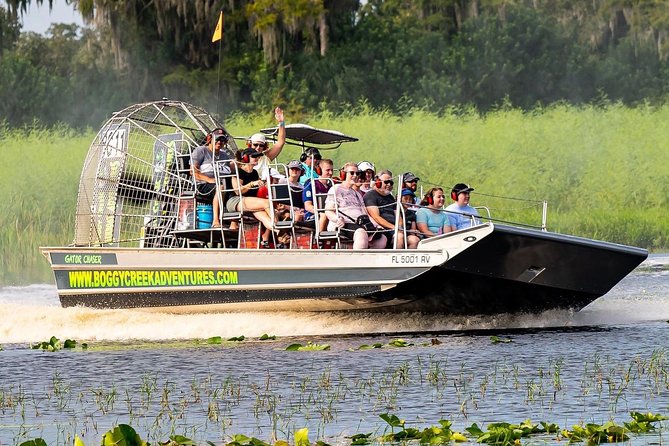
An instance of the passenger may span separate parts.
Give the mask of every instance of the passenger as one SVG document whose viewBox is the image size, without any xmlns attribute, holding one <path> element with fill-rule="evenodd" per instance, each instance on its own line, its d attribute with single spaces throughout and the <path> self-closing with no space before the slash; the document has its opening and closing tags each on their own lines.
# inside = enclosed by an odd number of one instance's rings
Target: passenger
<svg viewBox="0 0 669 446">
<path fill-rule="evenodd" d="M 325 205 L 325 212 L 329 221 L 328 230 L 334 230 L 340 227 L 340 235 L 353 240 L 353 249 L 360 249 L 374 248 L 378 249 L 385 248 L 388 239 L 381 232 L 375 231 L 369 232 L 355 222 L 361 216 L 369 217 L 361 195 L 353 189 L 358 173 L 357 163 L 346 163 L 343 168 L 343 181 L 329 190 Z"/>
<path fill-rule="evenodd" d="M 274 168 L 269 168 L 269 174 L 270 184 L 264 184 L 258 188 L 257 198 L 269 199 L 269 185 L 286 185 L 288 179 Z M 275 221 L 283 221 L 291 218 L 290 209 L 286 204 L 279 202 L 275 202 L 274 205 L 275 210 L 274 217 Z M 271 233 L 270 229 L 266 228 L 262 236 L 262 240 L 269 240 Z M 290 242 L 290 236 L 286 233 L 281 240 L 282 242 L 286 241 Z M 286 248 L 285 243 L 284 246 L 277 245 L 277 248 Z M 276 187 L 272 192 L 276 192 Z"/>
<path fill-rule="evenodd" d="M 229 198 L 226 204 L 226 209 L 230 212 L 239 212 L 243 210 L 249 212 L 268 229 L 272 229 L 273 225 L 270 217 L 269 200 L 257 197 L 259 188 L 265 185 L 265 181 L 259 179 L 259 174 L 255 167 L 260 159 L 263 155 L 252 148 L 247 148 L 243 152 L 237 151 L 237 171 L 239 178 L 239 184 L 234 176 L 232 180 L 232 187 L 237 191 L 238 195 L 234 195 Z M 261 245 L 266 248 L 269 247 L 269 234 L 263 233 Z"/>
<path fill-rule="evenodd" d="M 354 179 L 354 184 L 353 182 L 352 189 L 355 190 L 363 199 L 365 194 L 365 193 L 362 189 L 365 179 L 365 175 L 363 172 L 359 170 L 360 174 Z"/>
<path fill-rule="evenodd" d="M 373 220 L 380 226 L 388 230 L 384 233 L 388 239 L 388 248 L 393 246 L 393 238 L 395 234 L 395 229 L 397 202 L 395 198 L 392 194 L 394 183 L 391 172 L 383 169 L 372 183 L 373 189 L 366 193 L 364 197 L 364 201 L 368 213 Z M 407 239 L 407 245 L 409 249 L 415 249 L 420 240 L 416 235 L 409 235 Z M 397 232 L 397 246 L 399 249 L 404 248 L 404 237 L 402 229 Z M 401 227 L 401 216 L 400 217 L 399 223 Z"/>
<path fill-rule="evenodd" d="M 263 155 L 256 165 L 255 169 L 259 171 L 261 177 L 266 181 L 269 174 L 269 166 L 272 161 L 277 158 L 285 144 L 286 136 L 285 123 L 283 110 L 279 107 L 275 107 L 275 115 L 278 125 L 278 133 L 277 140 L 270 149 L 265 135 L 261 133 L 257 133 L 252 135 L 247 142 L 248 148 L 252 148 Z"/>
<path fill-rule="evenodd" d="M 286 177 L 279 172 L 273 168 L 269 168 L 269 178 L 271 184 L 277 184 L 286 183 L 287 180 Z M 258 188 L 257 198 L 262 198 L 269 199 L 269 195 L 268 184 L 264 183 L 261 187 Z"/>
<path fill-rule="evenodd" d="M 454 231 L 454 228 L 448 214 L 443 209 L 445 197 L 442 188 L 431 188 L 420 203 L 422 207 L 416 213 L 416 221 L 418 230 L 426 237 L 430 237 Z"/>
<path fill-rule="evenodd" d="M 301 164 L 304 171 L 300 178 L 300 182 L 303 186 L 307 181 L 319 177 L 319 173 L 317 171 L 318 162 L 322 159 L 321 155 L 318 149 L 310 147 L 303 152 L 300 157 Z"/>
<path fill-rule="evenodd" d="M 333 184 L 332 180 L 333 174 L 333 161 L 330 159 L 321 159 L 318 165 L 321 174 L 318 179 L 310 180 L 304 185 L 303 196 L 302 195 L 305 211 L 304 221 L 315 221 L 314 213 L 315 211 L 313 194 L 315 189 L 315 194 L 323 194 L 327 192 Z M 328 220 L 323 213 L 319 217 L 320 231 L 326 231 Z"/>
<path fill-rule="evenodd" d="M 301 163 L 296 160 L 292 160 L 287 164 L 288 172 L 288 181 L 287 181 L 291 196 L 291 200 L 294 208 L 304 209 L 304 202 L 302 197 L 304 188 L 303 184 L 300 183 L 301 176 L 305 173 Z"/>
<path fill-rule="evenodd" d="M 358 170 L 365 173 L 359 176 L 362 181 L 362 185 L 360 186 L 360 190 L 365 194 L 371 190 L 373 190 L 372 184 L 374 181 L 376 176 L 375 173 L 375 166 L 371 163 L 367 161 L 361 161 L 358 165 Z"/>
<path fill-rule="evenodd" d="M 416 201 L 415 204 L 419 204 L 419 200 L 416 198 L 417 196 L 418 181 L 421 179 L 419 178 L 411 172 L 405 172 L 403 175 L 403 188 L 407 188 L 413 191 L 414 197 Z"/>
<path fill-rule="evenodd" d="M 219 128 L 214 130 L 207 135 L 205 146 L 200 146 L 193 150 L 191 155 L 192 173 L 196 183 L 197 196 L 208 201 L 211 200 L 213 213 L 212 224 L 213 229 L 221 226 L 219 217 L 221 204 L 225 198 L 221 196 L 220 189 L 216 186 L 215 173 L 215 163 L 219 163 L 219 175 L 227 175 L 231 172 L 229 163 L 220 163 L 223 161 L 232 159 L 232 154 L 228 149 L 226 145 L 229 137 L 224 130 Z"/>
<path fill-rule="evenodd" d="M 405 219 L 406 223 L 406 227 L 408 231 L 414 231 L 414 233 L 418 233 L 416 225 L 416 213 L 415 206 L 416 198 L 412 190 L 405 187 L 402 191 L 401 200 L 404 210 Z"/>
<path fill-rule="evenodd" d="M 476 225 L 480 224 L 480 220 L 476 218 L 480 216 L 478 211 L 473 207 L 469 205 L 470 197 L 470 192 L 475 190 L 467 184 L 461 183 L 457 183 L 453 188 L 451 192 L 451 197 L 454 202 L 445 209 L 450 212 L 450 217 L 456 230 L 464 229 Z"/>
</svg>

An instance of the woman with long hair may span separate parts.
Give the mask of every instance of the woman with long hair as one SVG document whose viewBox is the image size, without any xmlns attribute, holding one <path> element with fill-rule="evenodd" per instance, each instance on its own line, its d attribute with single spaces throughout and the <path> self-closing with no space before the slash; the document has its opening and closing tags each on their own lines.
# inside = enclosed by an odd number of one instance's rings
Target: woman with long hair
<svg viewBox="0 0 669 446">
<path fill-rule="evenodd" d="M 421 207 L 416 213 L 416 224 L 419 231 L 426 237 L 430 237 L 454 231 L 452 223 L 448 215 L 443 209 L 445 199 L 443 189 L 438 187 L 430 189 L 420 203 Z"/>
<path fill-rule="evenodd" d="M 237 151 L 236 156 L 237 175 L 239 178 L 239 182 L 235 176 L 232 177 L 232 188 L 236 191 L 237 195 L 230 196 L 226 203 L 226 208 L 228 212 L 251 212 L 255 218 L 263 224 L 266 228 L 271 230 L 273 226 L 269 208 L 270 204 L 268 199 L 258 198 L 258 189 L 266 184 L 264 181 L 260 180 L 258 172 L 254 167 L 258 164 L 259 158 L 263 155 L 252 148 L 248 148 L 242 151 Z M 266 248 L 269 247 L 269 235 L 267 230 L 263 234 L 262 246 Z"/>
</svg>

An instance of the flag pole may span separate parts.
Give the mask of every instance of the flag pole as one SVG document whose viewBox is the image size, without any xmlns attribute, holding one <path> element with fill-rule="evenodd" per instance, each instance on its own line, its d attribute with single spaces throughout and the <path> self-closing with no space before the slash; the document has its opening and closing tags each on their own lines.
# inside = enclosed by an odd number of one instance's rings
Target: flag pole
<svg viewBox="0 0 669 446">
<path fill-rule="evenodd" d="M 222 38 L 219 42 L 219 49 L 218 72 L 218 82 L 217 101 L 217 105 L 216 109 L 217 113 L 223 124 L 223 120 L 220 112 L 221 96 L 221 87 L 222 53 Z"/>
<path fill-rule="evenodd" d="M 222 122 L 220 111 L 221 95 L 221 80 L 222 58 L 222 41 L 224 20 L 223 11 L 221 8 L 219 16 L 216 27 L 214 33 L 212 37 L 212 43 L 219 41 L 219 50 L 218 69 L 218 73 L 216 107 L 216 112 Z"/>
</svg>

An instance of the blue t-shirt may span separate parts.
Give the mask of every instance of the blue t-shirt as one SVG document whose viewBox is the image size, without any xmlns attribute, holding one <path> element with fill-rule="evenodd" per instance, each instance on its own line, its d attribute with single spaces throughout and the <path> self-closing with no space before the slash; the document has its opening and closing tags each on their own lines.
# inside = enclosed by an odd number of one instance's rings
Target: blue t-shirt
<svg viewBox="0 0 669 446">
<path fill-rule="evenodd" d="M 416 213 L 416 224 L 423 223 L 427 224 L 429 230 L 435 234 L 442 234 L 444 226 L 450 226 L 453 224 L 450 219 L 447 213 L 440 210 L 436 212 L 428 208 L 420 208 Z"/>
<path fill-rule="evenodd" d="M 302 195 L 302 199 L 303 203 L 310 201 L 313 205 L 314 201 L 312 194 L 312 181 L 307 181 L 304 186 Z M 329 182 L 325 184 L 320 181 L 315 181 L 314 184 L 317 194 L 324 194 L 329 190 L 330 184 Z M 315 216 L 310 212 L 305 209 L 305 220 L 310 220 Z"/>
<path fill-rule="evenodd" d="M 461 207 L 457 203 L 453 203 L 446 208 L 447 211 L 453 211 L 458 213 L 448 213 L 453 226 L 455 226 L 456 230 L 464 229 L 472 226 L 480 224 L 479 219 L 473 218 L 469 216 L 470 215 L 479 216 L 478 211 L 474 207 L 467 205 Z M 464 213 L 469 215 L 461 215 Z"/>
</svg>

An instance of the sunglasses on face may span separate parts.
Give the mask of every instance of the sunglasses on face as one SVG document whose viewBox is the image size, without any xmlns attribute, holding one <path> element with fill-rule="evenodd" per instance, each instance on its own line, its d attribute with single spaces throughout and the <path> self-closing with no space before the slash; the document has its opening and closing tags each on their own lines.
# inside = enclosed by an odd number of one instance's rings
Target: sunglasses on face
<svg viewBox="0 0 669 446">
<path fill-rule="evenodd" d="M 394 181 L 392 180 L 386 180 L 382 181 L 384 185 L 392 185 L 390 186 L 394 185 Z"/>
<path fill-rule="evenodd" d="M 359 172 L 357 171 L 347 171 L 347 173 L 354 177 L 358 176 L 359 174 Z"/>
<path fill-rule="evenodd" d="M 252 147 L 265 147 L 266 145 L 267 144 L 261 143 L 252 143 Z"/>
</svg>

